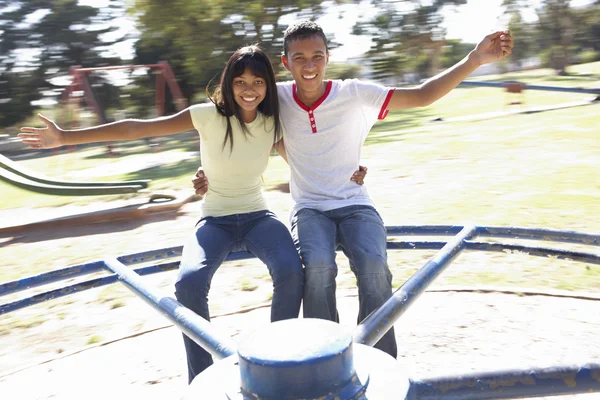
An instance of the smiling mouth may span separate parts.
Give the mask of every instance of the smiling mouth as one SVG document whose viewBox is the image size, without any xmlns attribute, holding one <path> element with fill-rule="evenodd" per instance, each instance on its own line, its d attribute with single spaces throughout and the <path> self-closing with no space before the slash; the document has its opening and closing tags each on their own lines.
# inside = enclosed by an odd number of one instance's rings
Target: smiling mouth
<svg viewBox="0 0 600 400">
<path fill-rule="evenodd" d="M 312 80 L 316 78 L 317 74 L 312 74 L 314 75 L 302 75 L 303 78 L 307 80 Z"/>
<path fill-rule="evenodd" d="M 242 96 L 241 98 L 245 101 L 247 102 L 251 102 L 255 101 L 258 97 L 246 97 Z"/>
</svg>

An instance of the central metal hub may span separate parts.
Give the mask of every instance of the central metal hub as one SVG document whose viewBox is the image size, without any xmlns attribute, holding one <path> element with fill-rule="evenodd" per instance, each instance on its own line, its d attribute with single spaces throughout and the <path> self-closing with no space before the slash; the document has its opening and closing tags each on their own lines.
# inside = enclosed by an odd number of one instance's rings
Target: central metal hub
<svg viewBox="0 0 600 400">
<path fill-rule="evenodd" d="M 338 324 L 330 321 L 314 319 L 291 319 L 270 324 L 251 333 L 241 340 L 238 347 L 238 353 L 216 363 L 194 379 L 185 396 L 185 400 L 311 400 L 373 400 L 406 399 L 409 387 L 409 380 L 397 361 L 382 351 L 352 342 L 351 336 Z"/>
<path fill-rule="evenodd" d="M 352 337 L 343 331 L 340 325 L 329 321 L 314 319 L 304 319 L 300 325 L 297 320 L 287 320 L 274 323 L 264 329 L 254 332 L 241 342 L 238 351 L 242 393 L 250 399 L 270 399 L 323 398 L 332 393 L 347 392 L 345 398 L 352 399 L 365 391 L 369 376 L 358 377 L 354 368 Z"/>
</svg>

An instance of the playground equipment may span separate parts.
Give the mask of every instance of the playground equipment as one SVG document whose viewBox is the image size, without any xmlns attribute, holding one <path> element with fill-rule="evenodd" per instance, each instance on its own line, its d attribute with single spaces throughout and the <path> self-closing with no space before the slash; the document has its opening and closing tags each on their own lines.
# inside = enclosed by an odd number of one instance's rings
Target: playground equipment
<svg viewBox="0 0 600 400">
<path fill-rule="evenodd" d="M 107 122 L 104 110 L 97 101 L 88 78 L 89 74 L 98 71 L 132 70 L 139 69 L 149 69 L 156 72 L 155 114 L 158 116 L 164 115 L 165 101 L 165 87 L 168 86 L 172 94 L 175 105 L 178 111 L 183 110 L 186 106 L 186 101 L 176 80 L 170 65 L 166 62 L 160 62 L 156 64 L 147 64 L 120 66 L 109 66 L 103 67 L 83 68 L 76 66 L 70 67 L 69 72 L 72 77 L 71 83 L 63 94 L 63 101 L 72 101 L 79 109 L 81 97 L 73 96 L 75 92 L 82 91 L 86 103 L 96 114 L 98 119 L 98 123 L 102 124 Z"/>
<path fill-rule="evenodd" d="M 4 156 L 0 154 L 0 180 L 25 190 L 48 195 L 73 196 L 93 196 L 135 193 L 143 189 L 147 189 L 150 180 L 141 180 L 118 182 L 82 182 L 58 180 L 42 176 L 30 171 Z M 32 229 L 39 229 L 45 227 L 70 226 L 123 219 L 139 219 L 151 214 L 177 211 L 185 204 L 196 199 L 195 195 L 180 197 L 169 194 L 152 194 L 149 199 L 125 206 L 66 216 L 8 226 L 0 225 L 0 235 L 9 235 L 22 233 Z"/>
<path fill-rule="evenodd" d="M 600 246 L 600 235 L 544 229 L 532 229 L 512 227 L 450 226 L 393 226 L 387 228 L 388 237 L 409 236 L 453 236 L 447 241 L 412 240 L 408 241 L 388 241 L 387 247 L 391 250 L 425 249 L 438 250 L 437 254 L 403 284 L 386 303 L 368 317 L 351 333 L 343 331 L 339 325 L 326 321 L 299 319 L 273 323 L 249 336 L 239 345 L 208 322 L 169 297 L 162 297 L 142 282 L 140 276 L 176 269 L 182 248 L 174 247 L 101 260 L 0 284 L 0 296 L 16 293 L 24 290 L 105 270 L 111 274 L 0 305 L 0 315 L 45 301 L 120 281 L 197 343 L 211 353 L 217 362 L 194 380 L 189 388 L 186 399 L 234 400 L 281 399 L 359 400 L 418 399 L 502 399 L 600 392 L 600 362 L 576 366 L 561 366 L 543 369 L 508 370 L 416 380 L 405 376 L 391 357 L 371 347 L 390 329 L 408 308 L 462 251 L 517 251 L 531 255 L 600 264 L 600 254 L 547 247 L 475 240 L 480 237 L 497 239 L 511 238 L 571 243 L 590 246 Z M 240 260 L 254 257 L 248 252 L 238 252 L 230 255 L 228 260 Z M 155 264 L 132 269 L 137 264 Z"/>
<path fill-rule="evenodd" d="M 508 91 L 520 92 L 526 89 L 529 90 L 554 91 L 561 92 L 598 95 L 600 97 L 600 88 L 590 89 L 567 87 L 540 85 L 530 85 L 525 83 L 512 81 L 502 82 L 493 82 L 471 81 L 464 81 L 458 86 L 485 87 L 489 87 L 504 88 Z"/>
<path fill-rule="evenodd" d="M 20 166 L 8 158 L 0 154 L 0 180 L 22 189 L 42 194 L 68 196 L 92 196 L 134 193 L 147 188 L 150 180 L 141 180 L 121 182 L 77 182 L 52 179 L 41 176 Z M 79 110 L 82 97 L 97 116 L 99 124 L 108 122 L 104 111 L 96 100 L 92 87 L 89 82 L 89 74 L 97 71 L 132 70 L 144 68 L 155 71 L 156 80 L 155 113 L 159 116 L 164 115 L 166 86 L 170 88 L 177 110 L 183 110 L 186 106 L 186 101 L 178 85 L 169 63 L 161 62 L 156 64 L 150 64 L 88 68 L 72 67 L 68 70 L 72 78 L 71 83 L 64 92 L 62 101 L 74 106 Z M 147 201 L 114 209 L 103 210 L 51 219 L 15 226 L 0 226 L 0 234 L 12 234 L 46 226 L 86 224 L 118 219 L 141 218 L 148 214 L 176 211 L 185 204 L 197 198 L 194 194 L 183 198 L 167 194 L 153 194 Z M 76 96 L 76 92 L 81 92 L 84 96 Z M 112 153 L 112 148 L 109 144 L 109 153 Z"/>
<path fill-rule="evenodd" d="M 68 181 L 52 179 L 37 174 L 24 168 L 0 153 L 0 179 L 11 185 L 19 187 L 26 190 L 43 194 L 73 196 L 104 195 L 132 193 L 148 187 L 149 180 L 142 180 L 119 182 L 84 182 Z"/>
</svg>

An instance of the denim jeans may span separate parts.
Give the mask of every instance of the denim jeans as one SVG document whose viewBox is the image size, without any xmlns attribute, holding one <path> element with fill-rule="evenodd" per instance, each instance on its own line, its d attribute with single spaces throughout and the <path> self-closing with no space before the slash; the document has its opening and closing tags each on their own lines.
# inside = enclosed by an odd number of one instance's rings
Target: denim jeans
<svg viewBox="0 0 600 400">
<path fill-rule="evenodd" d="M 301 262 L 288 229 L 271 211 L 261 211 L 244 214 L 237 214 L 220 217 L 206 217 L 199 221 L 196 231 L 184 246 L 177 280 L 175 286 L 176 290 L 175 294 L 179 302 L 205 319 L 210 320 L 208 301 L 208 294 L 213 275 L 231 251 L 248 250 L 266 264 L 273 281 L 273 292 L 271 312 L 271 322 L 298 317 L 303 293 L 304 276 Z M 187 354 L 189 382 L 197 375 L 212 364 L 212 356 L 184 334 L 184 343 Z"/>
<path fill-rule="evenodd" d="M 335 260 L 337 247 L 340 246 L 349 260 L 351 269 L 356 277 L 359 294 L 359 308 L 358 319 L 359 323 L 392 296 L 392 276 L 387 264 L 386 242 L 387 234 L 382 219 L 373 207 L 356 205 L 322 212 L 317 210 L 304 208 L 295 213 L 292 219 L 292 234 L 305 268 L 305 279 L 303 305 L 303 315 L 307 318 L 317 318 L 340 322 L 336 306 L 336 278 L 338 269 Z M 380 340 L 375 347 L 396 358 L 397 350 L 393 327 Z"/>
</svg>

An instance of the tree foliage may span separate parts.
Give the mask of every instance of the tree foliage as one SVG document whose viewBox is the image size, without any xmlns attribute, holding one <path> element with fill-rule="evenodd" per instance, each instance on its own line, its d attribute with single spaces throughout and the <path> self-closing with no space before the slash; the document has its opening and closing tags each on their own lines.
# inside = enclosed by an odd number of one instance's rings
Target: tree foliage
<svg viewBox="0 0 600 400">
<path fill-rule="evenodd" d="M 416 72 L 426 75 L 432 75 L 438 72 L 441 66 L 441 57 L 445 42 L 445 31 L 442 26 L 443 18 L 441 12 L 444 6 L 455 6 L 465 4 L 467 0 L 436 0 L 426 3 L 415 0 L 403 0 L 405 1 L 372 2 L 380 10 L 373 19 L 365 23 L 359 23 L 354 28 L 354 34 L 367 34 L 371 36 L 374 43 L 369 53 L 377 77 L 394 77 L 400 76 L 407 72 Z"/>
<path fill-rule="evenodd" d="M 281 18 L 289 14 L 298 13 L 305 18 L 311 18 L 323 12 L 322 0 L 263 0 L 259 1 L 237 0 L 172 0 L 167 7 L 164 0 L 137 0 L 132 11 L 139 20 L 141 33 L 140 40 L 136 46 L 136 53 L 141 59 L 144 54 L 153 53 L 168 60 L 184 80 L 197 87 L 203 87 L 209 81 L 220 73 L 229 55 L 243 44 L 260 43 L 271 56 L 274 64 L 278 65 L 282 47 L 283 32 L 287 26 L 281 23 Z"/>
<path fill-rule="evenodd" d="M 104 46 L 111 44 L 101 39 L 103 35 L 113 31 L 110 21 L 116 11 L 125 7 L 119 3 L 111 3 L 110 7 L 103 10 L 93 7 L 79 5 L 77 0 L 29 0 L 4 2 L 0 3 L 0 71 L 3 84 L 0 88 L 0 101 L 3 105 L 0 115 L 0 125 L 6 126 L 19 121 L 29 115 L 33 108 L 30 102 L 41 99 L 44 90 L 49 91 L 61 88 L 52 83 L 52 79 L 67 73 L 70 65 L 95 66 L 116 63 L 120 60 L 103 56 Z"/>
</svg>

